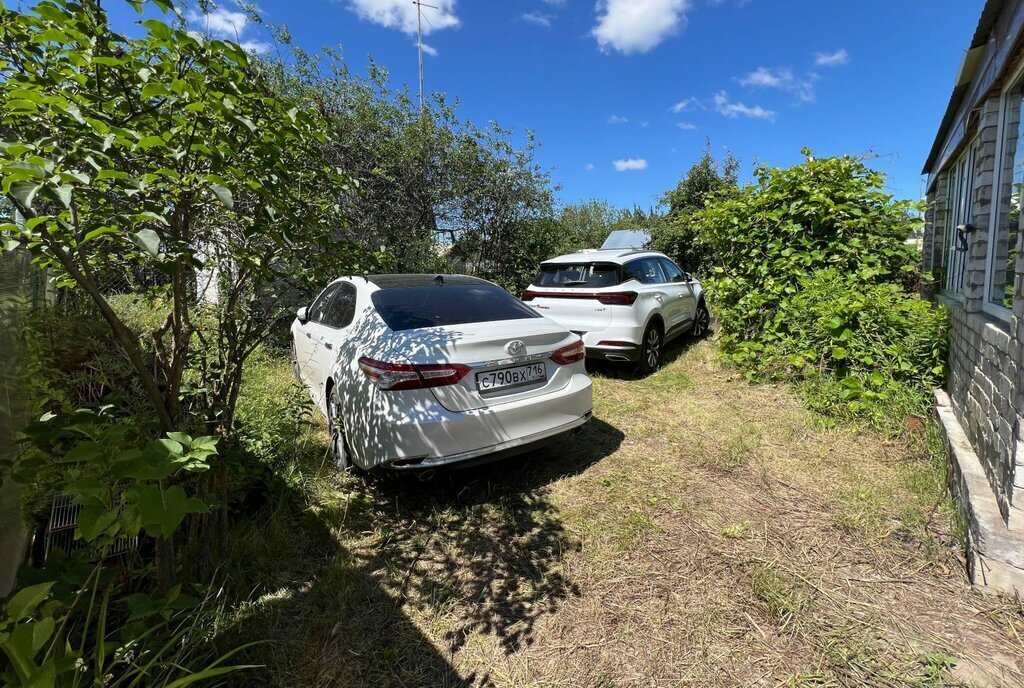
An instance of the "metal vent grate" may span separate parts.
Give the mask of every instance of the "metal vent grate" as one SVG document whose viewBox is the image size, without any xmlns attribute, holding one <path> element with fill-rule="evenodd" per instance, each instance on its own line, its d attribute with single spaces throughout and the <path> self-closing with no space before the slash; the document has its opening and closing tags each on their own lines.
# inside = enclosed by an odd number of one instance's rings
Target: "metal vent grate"
<svg viewBox="0 0 1024 688">
<path fill-rule="evenodd" d="M 73 503 L 72 498 L 66 495 L 54 494 L 50 517 L 45 532 L 45 551 L 44 558 L 48 558 L 51 552 L 56 549 L 62 550 L 66 555 L 88 546 L 83 541 L 74 539 L 78 517 L 82 507 Z M 138 549 L 138 537 L 119 536 L 111 545 L 96 549 L 92 556 L 95 559 L 104 559 Z"/>
</svg>

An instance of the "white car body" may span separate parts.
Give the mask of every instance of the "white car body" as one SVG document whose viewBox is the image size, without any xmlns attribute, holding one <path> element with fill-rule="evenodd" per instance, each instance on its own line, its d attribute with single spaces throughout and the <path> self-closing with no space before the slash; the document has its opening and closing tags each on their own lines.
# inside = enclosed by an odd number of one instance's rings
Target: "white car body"
<svg viewBox="0 0 1024 688">
<path fill-rule="evenodd" d="M 306 386 L 320 411 L 332 421 L 332 449 L 342 466 L 349 460 L 361 468 L 420 469 L 515 453 L 576 429 L 592 416 L 592 393 L 579 337 L 549 319 L 537 316 L 507 292 L 488 282 L 465 276 L 386 275 L 342 278 L 331 283 L 292 323 L 296 374 Z M 494 383 L 510 385 L 490 392 L 481 387 Z M 436 325 L 466 318 L 477 321 Z"/>
<path fill-rule="evenodd" d="M 686 332 L 704 333 L 710 323 L 701 284 L 662 253 L 636 249 L 598 249 L 565 255 L 543 262 L 536 278 L 523 294 L 522 299 L 531 307 L 582 337 L 588 357 L 612 361 L 645 363 L 645 338 L 653 330 L 660 330 L 659 351 L 661 345 Z M 656 359 L 648 369 L 658 366 Z"/>
</svg>

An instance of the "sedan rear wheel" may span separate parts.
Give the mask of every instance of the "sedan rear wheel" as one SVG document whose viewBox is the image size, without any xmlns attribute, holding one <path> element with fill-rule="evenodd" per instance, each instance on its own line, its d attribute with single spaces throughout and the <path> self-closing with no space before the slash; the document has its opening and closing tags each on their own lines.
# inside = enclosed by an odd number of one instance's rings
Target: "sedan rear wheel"
<svg viewBox="0 0 1024 688">
<path fill-rule="evenodd" d="M 341 470 L 348 470 L 352 466 L 340 413 L 341 403 L 337 385 L 331 391 L 328 401 L 328 415 L 330 438 L 330 449 L 335 466 Z"/>
<path fill-rule="evenodd" d="M 638 368 L 639 372 L 643 375 L 650 374 L 657 370 L 661 362 L 663 339 L 661 329 L 658 324 L 651 322 L 645 331 L 641 349 L 641 356 Z"/>
</svg>

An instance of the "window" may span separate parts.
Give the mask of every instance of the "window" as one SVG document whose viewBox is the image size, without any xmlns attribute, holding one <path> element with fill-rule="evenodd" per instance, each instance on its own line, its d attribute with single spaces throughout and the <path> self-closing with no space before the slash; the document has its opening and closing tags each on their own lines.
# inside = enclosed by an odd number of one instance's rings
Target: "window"
<svg viewBox="0 0 1024 688">
<path fill-rule="evenodd" d="M 664 283 L 667 281 L 662 271 L 659 260 L 655 258 L 648 258 L 634 261 L 625 265 L 623 269 L 623 282 L 634 279 L 642 284 L 655 284 Z"/>
<path fill-rule="evenodd" d="M 327 306 L 323 324 L 330 327 L 338 329 L 346 327 L 352 322 L 355 313 L 356 295 L 356 289 L 351 283 L 341 283 Z"/>
<path fill-rule="evenodd" d="M 581 263 L 577 264 L 545 264 L 541 265 L 540 271 L 534 281 L 534 285 L 543 287 L 596 288 L 615 286 L 619 283 L 619 266 L 612 263 Z"/>
<path fill-rule="evenodd" d="M 966 263 L 968 255 L 966 237 L 959 232 L 957 228 L 971 223 L 973 215 L 974 167 L 976 140 L 968 144 L 965 151 L 950 169 L 948 175 L 948 190 L 945 222 L 942 245 L 934 250 L 943 252 L 941 266 L 944 270 L 943 286 L 947 291 L 960 292 L 964 289 Z"/>
<path fill-rule="evenodd" d="M 680 282 L 685 281 L 685 276 L 681 269 L 674 263 L 671 260 L 665 259 L 660 260 L 667 282 Z"/>
<path fill-rule="evenodd" d="M 986 273 L 986 305 L 993 305 L 999 308 L 1011 309 L 1013 305 L 1015 266 L 1021 217 L 1021 193 L 1024 186 L 1024 123 L 1021 116 L 1024 99 L 1024 77 L 1021 77 L 1003 97 L 1002 138 L 1001 162 L 999 172 L 999 198 L 994 225 L 990 234 L 988 262 Z"/>
<path fill-rule="evenodd" d="M 317 323 L 323 323 L 330 305 L 331 298 L 340 287 L 340 284 L 332 284 L 327 287 L 313 303 L 308 312 L 308 317 L 310 321 Z"/>
<path fill-rule="evenodd" d="M 448 284 L 384 289 L 374 292 L 371 297 L 372 302 L 388 326 L 395 331 L 471 323 L 538 318 L 542 316 L 499 287 L 487 284 Z"/>
</svg>

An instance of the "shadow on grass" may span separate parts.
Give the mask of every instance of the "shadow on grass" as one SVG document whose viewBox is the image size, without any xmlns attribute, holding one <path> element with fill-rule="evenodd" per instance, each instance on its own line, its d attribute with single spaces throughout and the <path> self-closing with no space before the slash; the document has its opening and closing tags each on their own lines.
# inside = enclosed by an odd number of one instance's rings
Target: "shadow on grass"
<svg viewBox="0 0 1024 688">
<path fill-rule="evenodd" d="M 552 481 L 577 474 L 615 451 L 624 437 L 617 429 L 595 418 L 576 435 L 529 454 L 470 469 L 437 472 L 425 480 L 413 475 L 374 481 L 343 477 L 304 510 L 305 493 L 292 487 L 277 512 L 252 519 L 236 532 L 232 560 L 225 568 L 232 590 L 252 600 L 241 607 L 223 641 L 268 640 L 245 658 L 268 666 L 239 679 L 247 685 L 383 686 L 387 685 L 480 686 L 492 683 L 489 675 L 461 675 L 451 659 L 472 638 L 484 636 L 499 653 L 510 654 L 533 641 L 536 623 L 581 591 L 561 567 L 565 554 L 579 547 L 563 526 L 549 492 Z"/>
<path fill-rule="evenodd" d="M 586 364 L 588 373 L 614 379 L 629 379 L 638 380 L 644 377 L 638 372 L 636 363 L 618 363 L 594 359 L 587 359 Z M 669 342 L 663 349 L 662 356 L 661 368 L 668 366 L 684 355 L 691 348 L 711 335 L 710 333 L 702 337 L 695 337 L 687 332 Z"/>
</svg>

